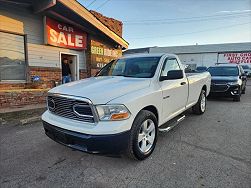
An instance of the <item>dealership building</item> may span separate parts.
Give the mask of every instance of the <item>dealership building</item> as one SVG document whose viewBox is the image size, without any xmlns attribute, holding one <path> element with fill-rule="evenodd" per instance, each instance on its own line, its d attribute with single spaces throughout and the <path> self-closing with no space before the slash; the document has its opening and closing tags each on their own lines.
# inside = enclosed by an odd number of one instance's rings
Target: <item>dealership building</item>
<svg viewBox="0 0 251 188">
<path fill-rule="evenodd" d="M 72 79 L 77 80 L 92 76 L 107 63 L 116 58 L 120 57 L 123 50 L 128 48 L 128 44 L 122 37 L 122 22 L 114 19 L 106 17 L 99 13 L 94 11 L 89 11 L 75 0 L 42 0 L 38 1 L 28 0 L 0 0 L 0 108 L 45 102 L 44 101 L 48 89 L 60 83 L 62 78 L 61 62 L 63 58 L 68 58 L 70 62 L 70 67 L 72 74 Z"/>
<path fill-rule="evenodd" d="M 161 47 L 153 47 L 133 49 L 126 50 L 123 54 L 144 53 L 173 53 L 179 56 L 180 59 L 183 64 L 190 65 L 190 67 L 196 68 L 198 66 L 205 66 L 207 67 L 215 65 L 217 63 L 237 63 L 246 64 L 251 67 L 251 42 L 247 42 L 245 43 L 230 43 L 220 44 L 198 45 L 181 46 Z"/>
</svg>

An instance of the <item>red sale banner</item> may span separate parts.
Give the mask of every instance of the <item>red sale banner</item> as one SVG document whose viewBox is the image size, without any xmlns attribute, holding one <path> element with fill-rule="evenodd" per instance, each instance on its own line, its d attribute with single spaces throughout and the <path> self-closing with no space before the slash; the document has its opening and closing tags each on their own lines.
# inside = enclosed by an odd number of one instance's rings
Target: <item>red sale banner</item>
<svg viewBox="0 0 251 188">
<path fill-rule="evenodd" d="M 49 44 L 55 46 L 67 48 L 72 49 L 77 49 L 81 50 L 86 49 L 87 39 L 87 33 L 83 32 L 75 27 L 64 23 L 59 22 L 50 18 L 46 17 L 45 26 L 46 34 L 46 38 L 47 44 Z"/>
</svg>

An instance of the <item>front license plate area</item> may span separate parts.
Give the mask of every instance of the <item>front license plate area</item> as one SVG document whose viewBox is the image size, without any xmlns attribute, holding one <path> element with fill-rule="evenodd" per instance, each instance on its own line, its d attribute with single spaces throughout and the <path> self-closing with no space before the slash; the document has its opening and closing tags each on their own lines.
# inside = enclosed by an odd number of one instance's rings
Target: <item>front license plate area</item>
<svg viewBox="0 0 251 188">
<path fill-rule="evenodd" d="M 68 144 L 67 138 L 65 134 L 60 132 L 58 132 L 54 134 L 55 139 L 59 142 L 66 144 Z"/>
</svg>

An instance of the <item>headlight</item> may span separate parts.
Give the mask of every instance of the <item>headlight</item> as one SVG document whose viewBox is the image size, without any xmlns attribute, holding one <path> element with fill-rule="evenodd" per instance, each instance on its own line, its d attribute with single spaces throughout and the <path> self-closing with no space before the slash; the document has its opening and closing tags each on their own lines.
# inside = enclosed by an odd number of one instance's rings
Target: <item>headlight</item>
<svg viewBox="0 0 251 188">
<path fill-rule="evenodd" d="M 99 117 L 100 120 L 112 120 L 110 121 L 119 120 L 124 120 L 129 118 L 130 117 L 130 113 L 128 109 L 123 105 L 97 105 L 96 107 Z"/>
<path fill-rule="evenodd" d="M 236 82 L 228 82 L 229 85 L 238 85 L 238 81 L 234 81 Z"/>
</svg>

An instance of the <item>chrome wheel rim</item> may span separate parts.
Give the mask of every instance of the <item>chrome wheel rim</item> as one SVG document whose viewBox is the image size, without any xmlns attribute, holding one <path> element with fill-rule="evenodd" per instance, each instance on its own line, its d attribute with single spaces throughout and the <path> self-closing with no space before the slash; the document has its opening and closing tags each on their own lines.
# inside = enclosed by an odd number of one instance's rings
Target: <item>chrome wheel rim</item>
<svg viewBox="0 0 251 188">
<path fill-rule="evenodd" d="M 204 93 L 203 92 L 201 99 L 201 105 L 200 103 L 201 107 L 201 111 L 204 112 L 206 107 L 206 98 Z"/>
<path fill-rule="evenodd" d="M 145 153 L 149 151 L 152 147 L 154 143 L 156 133 L 155 129 L 155 125 L 153 121 L 150 119 L 146 119 L 141 125 L 138 137 L 138 145 L 141 152 Z"/>
</svg>

